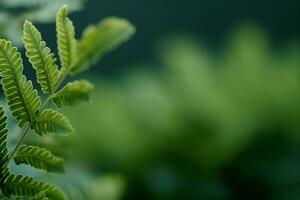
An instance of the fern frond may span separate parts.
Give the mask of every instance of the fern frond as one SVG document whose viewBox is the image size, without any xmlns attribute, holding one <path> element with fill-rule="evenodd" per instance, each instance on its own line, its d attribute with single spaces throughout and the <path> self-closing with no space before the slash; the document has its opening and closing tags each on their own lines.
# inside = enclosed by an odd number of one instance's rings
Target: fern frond
<svg viewBox="0 0 300 200">
<path fill-rule="evenodd" d="M 74 66 L 71 71 L 73 75 L 86 70 L 90 67 L 90 65 L 96 62 L 106 53 L 114 49 L 131 38 L 131 37 L 135 32 L 135 28 L 131 23 L 126 20 L 113 17 L 105 19 L 95 26 L 91 26 L 87 27 L 83 33 L 82 39 L 78 42 L 78 46 L 77 59 Z"/>
<path fill-rule="evenodd" d="M 63 73 L 68 69 L 69 69 L 74 61 L 76 54 L 76 50 L 77 42 L 75 38 L 75 29 L 73 23 L 68 17 L 68 10 L 66 4 L 59 9 L 56 19 L 57 44 L 58 48 L 59 56 L 62 67 L 62 71 Z"/>
<path fill-rule="evenodd" d="M 46 191 L 46 197 L 52 200 L 67 200 L 67 198 L 63 192 L 61 191 L 56 187 L 51 185 L 44 182 L 34 180 L 32 177 L 19 175 L 11 174 L 10 174 L 5 181 L 5 186 L 3 192 L 3 193 L 8 196 L 20 196 L 33 197 L 38 193 L 42 191 Z"/>
<path fill-rule="evenodd" d="M 82 81 L 76 81 L 69 83 L 63 88 L 58 92 L 54 94 L 52 99 L 55 104 L 59 107 L 66 106 L 73 106 L 83 101 L 87 101 L 89 100 L 90 92 L 93 90 L 94 86 L 90 82 L 85 80 L 80 80 Z"/>
<path fill-rule="evenodd" d="M 53 135 L 54 134 L 63 135 L 74 134 L 74 130 L 71 124 L 67 118 L 62 114 L 56 111 L 49 109 L 47 109 L 40 113 L 36 119 L 35 124 L 34 122 L 33 127 L 35 131 L 38 135 L 45 135 L 49 134 Z"/>
<path fill-rule="evenodd" d="M 7 126 L 7 118 L 4 113 L 3 107 L 1 105 L 0 107 L 0 188 L 2 188 L 3 184 L 3 179 L 4 179 L 8 176 L 9 172 L 8 165 L 9 158 L 7 146 L 7 135 L 8 131 Z"/>
<path fill-rule="evenodd" d="M 62 173 L 65 171 L 64 168 L 64 164 L 62 159 L 55 156 L 49 151 L 44 148 L 41 148 L 37 146 L 34 146 L 22 145 L 17 153 L 14 157 L 14 160 L 17 165 L 23 164 L 28 165 L 34 168 L 44 170 L 48 172 L 55 172 Z"/>
<path fill-rule="evenodd" d="M 52 94 L 53 93 L 58 82 L 59 77 L 59 73 L 57 65 L 55 63 L 56 60 L 53 53 L 51 51 L 46 45 L 46 44 L 42 39 L 41 33 L 38 30 L 31 22 L 25 21 L 23 28 L 23 42 L 25 46 L 26 51 L 26 55 L 29 59 L 29 60 L 36 72 L 37 81 L 40 85 L 43 92 Z"/>
<path fill-rule="evenodd" d="M 23 70 L 23 65 L 20 52 L 19 54 L 16 47 L 13 47 L 11 42 L 1 39 L 0 42 L 0 76 L 2 77 L 1 82 L 8 104 L 10 111 L 11 109 L 12 114 L 18 122 L 19 127 L 23 127 L 26 122 L 32 122 L 41 104 L 40 98 L 38 95 L 37 90 L 33 89 L 32 81 L 27 81 L 25 76 L 22 74 Z"/>
</svg>

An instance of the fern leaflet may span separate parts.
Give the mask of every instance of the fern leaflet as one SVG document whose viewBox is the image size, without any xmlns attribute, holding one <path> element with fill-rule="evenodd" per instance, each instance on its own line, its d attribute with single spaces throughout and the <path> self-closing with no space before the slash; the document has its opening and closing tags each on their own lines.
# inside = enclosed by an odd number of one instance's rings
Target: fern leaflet
<svg viewBox="0 0 300 200">
<path fill-rule="evenodd" d="M 23 65 L 20 52 L 19 54 L 16 47 L 13 47 L 11 42 L 1 39 L 0 42 L 0 75 L 2 78 L 1 83 L 3 87 L 4 93 L 8 102 L 9 108 L 11 110 L 12 114 L 18 122 L 19 127 L 23 127 L 26 122 L 32 122 L 41 104 L 40 98 L 38 95 L 37 90 L 33 89 L 32 81 L 27 81 L 25 76 L 22 74 L 23 70 Z"/>
<path fill-rule="evenodd" d="M 125 42 L 134 34 L 135 30 L 134 26 L 126 20 L 117 18 L 115 17 L 105 19 L 95 26 L 91 26 L 87 27 L 83 33 L 82 39 L 79 41 L 78 46 L 77 59 L 74 66 L 71 71 L 73 75 L 86 70 L 90 67 L 91 64 L 96 62 L 106 53 L 112 50 L 120 45 Z"/>
<path fill-rule="evenodd" d="M 80 80 L 82 81 L 76 81 L 69 83 L 63 88 L 58 92 L 55 94 L 54 94 L 52 99 L 55 104 L 59 107 L 66 106 L 73 106 L 83 101 L 87 101 L 89 100 L 90 92 L 93 90 L 94 86 L 89 82 L 85 80 Z"/>
<path fill-rule="evenodd" d="M 32 177 L 19 175 L 11 174 L 10 174 L 5 181 L 5 186 L 3 191 L 4 195 L 15 196 L 25 196 L 32 197 L 36 195 L 38 193 L 42 191 L 46 191 L 46 197 L 47 197 L 52 200 L 67 200 L 66 196 L 57 188 L 56 187 L 51 185 L 44 182 L 34 180 Z"/>
<path fill-rule="evenodd" d="M 22 164 L 29 165 L 34 168 L 44 170 L 48 172 L 56 172 L 60 173 L 64 172 L 64 164 L 62 159 L 55 156 L 49 151 L 43 148 L 38 147 L 36 146 L 32 146 L 22 145 L 14 158 L 15 163 L 18 165 Z"/>
<path fill-rule="evenodd" d="M 48 109 L 47 109 L 38 115 L 38 116 L 34 124 L 33 123 L 33 127 L 36 133 L 40 135 L 51 135 L 55 134 L 62 135 L 74 134 L 74 130 L 71 124 L 67 118 L 62 114 L 54 110 Z"/>
<path fill-rule="evenodd" d="M 33 67 L 36 71 L 37 81 L 41 86 L 43 93 L 53 93 L 55 88 L 57 85 L 59 77 L 58 68 L 55 63 L 56 59 L 55 60 L 54 55 L 51 51 L 46 45 L 46 43 L 42 40 L 42 36 L 36 27 L 29 21 L 25 21 L 24 25 L 23 36 L 23 42 L 25 46 L 26 51 L 26 55 L 29 59 L 29 60 Z"/>
<path fill-rule="evenodd" d="M 76 54 L 76 50 L 77 42 L 75 38 L 75 29 L 73 23 L 68 17 L 68 10 L 66 5 L 60 8 L 57 15 L 56 20 L 57 41 L 59 56 L 61 62 L 62 68 L 62 72 L 64 73 L 70 68 L 74 61 Z"/>
<path fill-rule="evenodd" d="M 9 158 L 7 146 L 7 136 L 8 130 L 6 126 L 7 126 L 7 118 L 4 114 L 4 112 L 3 107 L 0 107 L 0 187 L 2 190 L 4 180 L 8 175 L 9 174 L 8 163 Z"/>
</svg>

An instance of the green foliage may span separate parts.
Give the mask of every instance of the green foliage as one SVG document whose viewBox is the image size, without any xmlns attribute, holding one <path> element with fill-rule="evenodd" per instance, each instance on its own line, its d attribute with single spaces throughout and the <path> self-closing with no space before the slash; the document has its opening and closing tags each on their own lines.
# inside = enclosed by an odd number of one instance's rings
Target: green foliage
<svg viewBox="0 0 300 200">
<path fill-rule="evenodd" d="M 68 173 L 63 176 L 54 177 L 52 176 L 43 177 L 41 178 L 46 179 L 50 182 L 53 183 L 63 189 L 63 190 L 67 195 L 70 200 L 121 200 L 124 195 L 126 191 L 127 186 L 127 182 L 124 176 L 120 174 L 101 174 L 97 175 L 91 170 L 84 170 L 87 168 L 78 168 L 78 165 L 68 166 L 67 167 Z"/>
<path fill-rule="evenodd" d="M 46 197 L 46 191 L 42 191 L 38 193 L 33 197 L 33 200 L 48 200 L 50 199 Z"/>
<path fill-rule="evenodd" d="M 37 77 L 37 81 L 40 85 L 43 92 L 52 94 L 57 86 L 59 78 L 59 73 L 57 65 L 55 64 L 55 60 L 54 55 L 48 47 L 46 47 L 46 43 L 43 41 L 40 33 L 32 23 L 28 21 L 25 21 L 24 26 L 23 43 L 25 44 L 26 54 L 29 60 L 36 72 Z"/>
<path fill-rule="evenodd" d="M 97 25 L 90 26 L 85 29 L 83 33 L 82 39 L 78 43 L 78 50 L 77 55 L 77 59 L 71 71 L 73 75 L 86 70 L 91 66 L 91 64 L 96 62 L 106 53 L 114 49 L 120 45 L 125 42 L 134 34 L 135 30 L 134 26 L 133 26 L 127 21 L 123 19 L 115 18 L 107 18 L 102 21 Z"/>
<path fill-rule="evenodd" d="M 66 192 L 68 195 L 70 200 L 96 200 L 100 199 L 107 200 L 120 200 L 124 194 L 126 186 L 126 182 L 122 176 L 116 175 L 102 175 L 98 176 L 94 174 L 84 173 L 80 170 L 76 170 L 68 174 L 68 177 L 64 177 L 58 180 L 55 180 L 56 184 L 61 185 L 61 187 L 65 188 Z"/>
<path fill-rule="evenodd" d="M 8 174 L 8 157 L 7 140 L 7 136 L 8 130 L 6 126 L 7 126 L 7 121 L 6 123 L 7 118 L 4 114 L 3 106 L 2 108 L 0 105 L 0 188 L 2 187 L 3 181 L 7 176 Z"/>
<path fill-rule="evenodd" d="M 30 131 L 34 132 L 40 136 L 49 135 L 66 135 L 75 133 L 72 125 L 66 116 L 52 108 L 48 108 L 48 103 L 52 103 L 58 106 L 73 106 L 82 101 L 88 100 L 90 92 L 93 90 L 93 85 L 87 81 L 83 80 L 76 81 L 64 84 L 65 80 L 71 73 L 74 68 L 75 59 L 75 55 L 82 57 L 81 50 L 76 45 L 73 23 L 67 16 L 68 13 L 67 6 L 62 6 L 59 10 L 57 16 L 57 43 L 61 67 L 59 69 L 56 64 L 56 59 L 54 55 L 46 45 L 42 38 L 41 34 L 35 26 L 29 21 L 25 21 L 23 28 L 23 41 L 29 61 L 36 72 L 37 81 L 40 85 L 40 89 L 45 95 L 44 99 L 40 97 L 37 90 L 33 88 L 33 84 L 23 73 L 23 61 L 20 54 L 10 41 L 4 39 L 0 39 L 0 70 L 1 84 L 4 91 L 9 109 L 11 113 L 18 123 L 19 127 L 23 128 L 23 134 L 17 144 L 13 152 L 9 156 L 7 148 L 7 137 L 6 118 L 2 107 L 0 107 L 0 154 L 1 158 L 0 163 L 0 188 L 4 196 L 8 198 L 33 199 L 48 200 L 63 200 L 68 199 L 60 189 L 45 182 L 37 181 L 32 177 L 12 173 L 8 166 L 9 162 L 13 159 L 16 165 L 24 164 L 48 172 L 64 172 L 64 167 L 63 160 L 53 155 L 49 150 L 36 146 L 21 145 L 25 137 Z M 101 38 L 103 36 L 107 37 L 106 33 L 98 32 L 94 39 Z M 90 52 L 95 47 L 86 47 L 82 52 Z M 115 41 L 120 35 L 114 34 L 109 40 Z M 116 22 L 113 20 L 109 22 L 113 25 Z M 126 22 L 129 27 L 133 27 L 130 23 Z M 114 19 L 117 21 L 124 21 L 126 20 Z M 98 44 L 99 49 L 102 46 Z M 95 55 L 92 59 L 96 59 Z"/>
<path fill-rule="evenodd" d="M 47 191 L 45 192 L 46 196 L 50 199 L 57 200 L 66 200 L 67 198 L 59 189 L 54 186 L 51 185 L 43 182 L 34 180 L 32 177 L 20 175 L 10 174 L 5 181 L 5 185 L 1 188 L 4 195 L 15 196 L 29 196 L 33 197 L 38 193 L 42 191 Z"/>
<path fill-rule="evenodd" d="M 94 169 L 102 168 L 104 163 L 111 169 L 124 172 L 125 180 L 135 181 L 127 185 L 127 196 L 122 198 L 177 199 L 185 199 L 187 195 L 193 199 L 232 199 L 231 194 L 241 197 L 239 184 L 248 185 L 244 189 L 248 192 L 250 188 L 256 191 L 258 186 L 266 185 L 268 197 L 273 200 L 280 194 L 280 199 L 295 199 L 299 198 L 298 181 L 300 177 L 299 168 L 300 92 L 300 46 L 294 43 L 283 46 L 277 51 L 272 49 L 264 33 L 251 26 L 237 31 L 221 50 L 210 51 L 193 39 L 185 37 L 169 36 L 160 46 L 158 65 L 135 66 L 133 71 L 120 74 L 117 79 L 99 79 L 98 75 L 94 77 L 96 88 L 93 92 L 93 100 L 90 106 L 67 111 L 76 130 L 85 133 L 63 143 L 55 148 L 69 146 L 77 150 L 71 154 L 73 161 L 82 160 Z M 251 194 L 252 199 L 260 199 L 259 195 Z M 161 185 L 162 175 L 168 180 Z M 83 118 L 81 113 L 85 113 L 90 118 Z M 95 160 L 90 154 L 97 155 L 99 159 Z M 292 169 L 294 175 L 289 175 Z M 232 181 L 238 184 L 232 186 Z M 135 191 L 138 184 L 139 190 Z"/>
<path fill-rule="evenodd" d="M 42 135 L 49 135 L 54 134 L 63 135 L 74 134 L 74 130 L 71 124 L 67 118 L 62 114 L 54 110 L 48 109 L 46 109 L 41 112 L 37 117 L 35 122 L 33 126 L 33 128 L 37 134 Z"/>
<path fill-rule="evenodd" d="M 59 56 L 61 61 L 62 69 L 63 73 L 71 68 L 76 56 L 76 48 L 77 42 L 75 39 L 75 31 L 74 26 L 71 20 L 67 17 L 68 15 L 67 6 L 63 6 L 59 11 L 56 18 L 57 39 L 57 40 Z"/>
<path fill-rule="evenodd" d="M 59 107 L 66 106 L 73 106 L 83 101 L 88 101 L 89 99 L 90 94 L 94 87 L 91 83 L 85 80 L 81 80 L 83 81 L 76 81 L 69 83 L 52 97 L 53 102 Z"/>
<path fill-rule="evenodd" d="M 15 163 L 18 165 L 22 164 L 29 165 L 34 168 L 39 169 L 45 170 L 48 172 L 64 172 L 64 166 L 63 161 L 62 159 L 55 156 L 49 151 L 43 148 L 42 148 L 35 146 L 22 145 L 17 153 L 14 158 Z"/>
<path fill-rule="evenodd" d="M 1 82 L 8 104 L 10 110 L 17 121 L 19 126 L 22 127 L 24 126 L 26 122 L 32 123 L 33 120 L 41 104 L 41 101 L 39 96 L 37 90 L 33 89 L 32 81 L 27 81 L 25 75 L 23 75 L 23 65 L 20 52 L 19 54 L 16 47 L 13 47 L 11 42 L 1 39 L 0 42 L 0 70 Z"/>
</svg>

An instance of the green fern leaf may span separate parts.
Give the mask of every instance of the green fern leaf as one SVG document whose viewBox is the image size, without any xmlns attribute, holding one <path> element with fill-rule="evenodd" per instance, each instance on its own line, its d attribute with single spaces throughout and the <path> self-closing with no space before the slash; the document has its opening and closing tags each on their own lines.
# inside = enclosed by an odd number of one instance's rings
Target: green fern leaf
<svg viewBox="0 0 300 200">
<path fill-rule="evenodd" d="M 113 17 L 114 18 L 109 18 L 105 19 L 95 26 L 91 26 L 87 27 L 83 33 L 83 38 L 79 41 L 78 46 L 77 59 L 74 66 L 71 71 L 73 75 L 86 70 L 90 67 L 91 64 L 96 62 L 106 53 L 114 49 L 120 45 L 125 42 L 134 34 L 135 30 L 134 26 L 126 20 Z"/>
<path fill-rule="evenodd" d="M 0 187 L 2 190 L 3 183 L 5 178 L 9 175 L 8 162 L 9 158 L 7 146 L 7 135 L 8 131 L 7 126 L 7 118 L 4 114 L 4 111 L 2 106 L 0 106 Z"/>
<path fill-rule="evenodd" d="M 36 119 L 35 124 L 34 122 L 33 127 L 36 133 L 40 135 L 45 135 L 50 134 L 50 135 L 54 134 L 63 135 L 74 134 L 74 130 L 71 124 L 67 118 L 62 114 L 56 111 L 49 109 L 47 109 L 40 113 Z"/>
<path fill-rule="evenodd" d="M 41 86 L 43 93 L 53 93 L 58 82 L 59 77 L 59 73 L 57 65 L 55 63 L 56 60 L 53 53 L 51 51 L 46 45 L 46 44 L 42 39 L 41 33 L 38 30 L 31 22 L 25 21 L 24 25 L 23 36 L 23 42 L 25 46 L 26 51 L 26 55 L 29 59 L 29 60 L 33 67 L 36 71 L 37 79 L 38 82 Z"/>
<path fill-rule="evenodd" d="M 59 107 L 66 106 L 73 106 L 83 101 L 87 101 L 89 100 L 90 92 L 93 90 L 94 86 L 89 82 L 85 80 L 80 80 L 82 81 L 76 81 L 69 83 L 63 88 L 58 92 L 54 94 L 52 99 L 55 104 Z"/>
<path fill-rule="evenodd" d="M 76 50 L 77 42 L 75 38 L 75 29 L 73 23 L 68 17 L 68 10 L 66 4 L 59 9 L 56 19 L 57 42 L 58 49 L 60 61 L 61 61 L 62 69 L 63 74 L 65 71 L 69 69 L 74 61 L 76 54 Z"/>
<path fill-rule="evenodd" d="M 19 175 L 11 174 L 6 178 L 5 182 L 5 186 L 3 190 L 4 195 L 9 196 L 20 196 L 33 197 L 37 194 L 42 191 L 46 191 L 46 197 L 52 200 L 67 200 L 67 198 L 63 192 L 61 191 L 56 187 L 46 183 L 39 181 L 34 180 L 32 177 Z"/>
<path fill-rule="evenodd" d="M 64 168 L 64 164 L 62 159 L 55 156 L 49 151 L 43 148 L 38 147 L 36 146 L 32 146 L 22 145 L 17 153 L 14 157 L 14 162 L 18 165 L 22 164 L 29 165 L 34 168 L 44 170 L 48 172 L 55 172 L 62 173 L 65 171 Z"/>
<path fill-rule="evenodd" d="M 19 54 L 16 47 L 13 47 L 11 42 L 1 39 L 0 42 L 0 75 L 2 78 L 1 82 L 6 98 L 8 102 L 9 108 L 11 110 L 12 114 L 18 122 L 19 127 L 23 127 L 26 122 L 32 122 L 35 117 L 38 110 L 41 104 L 40 98 L 36 90 L 34 89 L 31 81 L 27 81 L 25 76 L 22 74 L 23 70 L 23 65 L 20 52 Z"/>
</svg>

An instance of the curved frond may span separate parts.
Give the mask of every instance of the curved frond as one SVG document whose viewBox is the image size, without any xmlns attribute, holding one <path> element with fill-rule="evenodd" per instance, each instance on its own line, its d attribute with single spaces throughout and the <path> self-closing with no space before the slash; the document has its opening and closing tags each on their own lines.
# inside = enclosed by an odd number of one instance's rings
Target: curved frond
<svg viewBox="0 0 300 200">
<path fill-rule="evenodd" d="M 59 77 L 59 73 L 57 65 L 55 63 L 56 60 L 53 53 L 51 51 L 46 45 L 46 44 L 42 39 L 41 33 L 38 30 L 31 22 L 25 21 L 23 28 L 23 42 L 25 46 L 26 51 L 26 55 L 29 59 L 29 60 L 36 72 L 37 80 L 40 85 L 43 92 L 52 94 L 53 93 L 58 82 Z"/>
<path fill-rule="evenodd" d="M 28 165 L 34 168 L 44 170 L 48 172 L 58 172 L 62 173 L 65 171 L 64 168 L 64 164 L 62 159 L 55 156 L 49 151 L 44 148 L 41 148 L 37 146 L 34 146 L 22 145 L 17 153 L 14 157 L 14 160 L 17 165 L 23 164 Z"/>
<path fill-rule="evenodd" d="M 55 104 L 59 107 L 66 106 L 73 106 L 83 101 L 87 101 L 89 100 L 90 92 L 93 90 L 94 86 L 90 82 L 85 80 L 80 80 L 82 81 L 76 81 L 69 83 L 57 93 L 55 93 L 52 99 Z"/>
<path fill-rule="evenodd" d="M 35 124 L 34 122 L 33 127 L 35 131 L 38 135 L 48 135 L 46 134 L 54 135 L 52 134 L 63 135 L 74 134 L 74 130 L 71 124 L 67 118 L 62 114 L 56 111 L 49 109 L 47 109 L 40 113 L 36 119 Z"/>
<path fill-rule="evenodd" d="M 19 175 L 11 174 L 6 178 L 5 182 L 5 186 L 3 192 L 5 195 L 14 196 L 20 196 L 33 197 L 37 194 L 42 191 L 46 191 L 46 197 L 47 197 L 52 200 L 67 200 L 67 198 L 63 192 L 59 189 L 56 187 L 51 185 L 44 182 L 34 180 L 32 177 Z"/>
<path fill-rule="evenodd" d="M 32 122 L 41 104 L 40 98 L 38 95 L 37 90 L 33 89 L 32 81 L 27 81 L 25 76 L 22 74 L 23 70 L 23 65 L 20 52 L 19 54 L 16 47 L 13 47 L 11 42 L 1 39 L 0 42 L 0 76 L 2 77 L 1 82 L 8 104 L 10 110 L 15 118 L 18 122 L 19 127 L 23 127 L 26 122 Z"/>
<path fill-rule="evenodd" d="M 73 23 L 68 17 L 68 9 L 66 5 L 63 5 L 59 10 L 57 14 L 56 21 L 57 41 L 59 56 L 62 67 L 62 73 L 66 72 L 64 71 L 70 68 L 74 61 L 76 54 L 76 50 L 77 42 L 75 38 L 75 29 Z"/>
<path fill-rule="evenodd" d="M 4 113 L 3 107 L 1 105 L 0 107 L 0 188 L 2 188 L 3 184 L 3 179 L 4 179 L 8 176 L 9 172 L 8 165 L 9 156 L 7 146 L 7 135 L 8 131 L 7 126 L 7 118 Z"/>
<path fill-rule="evenodd" d="M 77 59 L 73 68 L 72 69 L 72 74 L 76 74 L 83 71 L 87 70 L 90 66 L 92 64 L 96 62 L 106 53 L 114 49 L 128 40 L 135 32 L 135 28 L 131 23 L 126 20 L 117 18 L 115 17 L 105 19 L 95 26 L 89 26 L 84 30 L 82 38 L 78 43 Z"/>
</svg>

